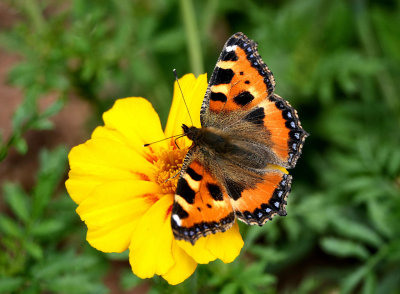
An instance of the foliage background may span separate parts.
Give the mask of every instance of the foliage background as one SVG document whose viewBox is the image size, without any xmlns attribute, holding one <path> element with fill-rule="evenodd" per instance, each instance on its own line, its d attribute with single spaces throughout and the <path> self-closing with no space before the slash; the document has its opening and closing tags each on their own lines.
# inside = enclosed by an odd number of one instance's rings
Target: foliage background
<svg viewBox="0 0 400 294">
<path fill-rule="evenodd" d="M 0 42 L 2 55 L 19 56 L 8 74 L 7 82 L 20 90 L 17 96 L 2 97 L 2 110 L 16 108 L 11 120 L 2 127 L 3 136 L 0 142 L 1 173 L 0 258 L 0 293 L 7 293 L 259 293 L 400 293 L 400 106 L 398 94 L 400 90 L 400 1 L 330 0 L 240 1 L 197 0 L 107 1 L 6 0 L 0 7 L 2 15 L 13 13 L 13 19 L 1 27 Z M 149 98 L 165 123 L 171 99 L 173 81 L 172 68 L 177 68 L 180 75 L 190 72 L 210 74 L 225 40 L 236 31 L 242 31 L 259 43 L 260 54 L 274 73 L 277 83 L 276 92 L 287 99 L 298 110 L 303 126 L 311 135 L 306 142 L 303 155 L 293 172 L 294 180 L 288 206 L 288 217 L 276 219 L 261 228 L 240 226 L 246 243 L 240 257 L 232 264 L 215 263 L 198 267 L 196 274 L 180 286 L 170 287 L 160 278 L 142 281 L 131 275 L 126 254 L 103 254 L 92 249 L 85 241 L 85 228 L 74 211 L 75 206 L 66 193 L 63 182 L 66 178 L 68 149 L 88 139 L 94 126 L 101 123 L 101 115 L 118 97 L 141 96 Z M 76 118 L 80 123 L 79 127 L 69 128 Z"/>
</svg>

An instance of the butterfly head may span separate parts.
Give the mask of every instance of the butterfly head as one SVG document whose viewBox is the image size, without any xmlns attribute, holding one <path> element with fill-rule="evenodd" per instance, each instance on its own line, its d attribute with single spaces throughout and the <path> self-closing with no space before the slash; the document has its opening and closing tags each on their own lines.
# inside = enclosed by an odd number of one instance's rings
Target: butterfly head
<svg viewBox="0 0 400 294">
<path fill-rule="evenodd" d="M 201 134 L 200 129 L 193 126 L 189 127 L 187 125 L 183 124 L 182 123 L 182 128 L 185 136 L 186 136 L 191 140 L 195 142 L 199 141 Z"/>
</svg>

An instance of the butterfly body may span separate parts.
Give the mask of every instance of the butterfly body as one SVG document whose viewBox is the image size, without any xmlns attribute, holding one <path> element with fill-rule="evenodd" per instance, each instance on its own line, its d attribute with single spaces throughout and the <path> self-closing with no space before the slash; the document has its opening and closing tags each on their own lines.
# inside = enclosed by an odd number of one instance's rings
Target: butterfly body
<svg viewBox="0 0 400 294">
<path fill-rule="evenodd" d="M 256 44 L 241 33 L 236 33 L 226 43 L 211 78 L 203 103 L 200 115 L 201 128 L 182 126 L 184 133 L 193 143 L 186 155 L 179 179 L 172 209 L 171 224 L 175 238 L 188 241 L 193 244 L 202 236 L 227 230 L 232 226 L 236 218 L 248 224 L 262 225 L 276 215 L 286 215 L 286 198 L 290 190 L 291 176 L 286 173 L 284 168 L 293 168 L 301 153 L 301 149 L 307 134 L 302 128 L 296 112 L 287 101 L 273 93 L 275 83 L 272 74 L 259 56 Z"/>
</svg>

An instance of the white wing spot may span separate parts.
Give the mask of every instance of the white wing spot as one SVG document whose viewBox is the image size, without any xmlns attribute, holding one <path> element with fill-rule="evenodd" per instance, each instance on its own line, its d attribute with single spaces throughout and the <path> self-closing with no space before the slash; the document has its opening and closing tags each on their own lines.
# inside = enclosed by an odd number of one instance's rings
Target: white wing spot
<svg viewBox="0 0 400 294">
<path fill-rule="evenodd" d="M 237 47 L 237 45 L 233 45 L 231 46 L 227 46 L 226 49 L 227 52 L 235 51 Z"/>
<path fill-rule="evenodd" d="M 178 226 L 181 226 L 182 222 L 178 215 L 177 214 L 173 214 L 172 217 L 174 221 L 175 221 Z"/>
</svg>

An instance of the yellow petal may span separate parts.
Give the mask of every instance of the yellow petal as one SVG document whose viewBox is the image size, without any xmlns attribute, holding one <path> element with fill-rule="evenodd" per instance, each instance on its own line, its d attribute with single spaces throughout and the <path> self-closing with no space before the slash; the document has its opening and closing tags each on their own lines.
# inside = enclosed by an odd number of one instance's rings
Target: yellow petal
<svg viewBox="0 0 400 294">
<path fill-rule="evenodd" d="M 179 79 L 179 80 L 183 93 L 193 121 L 193 125 L 200 128 L 200 111 L 201 107 L 207 87 L 207 74 L 202 74 L 197 78 L 192 74 L 188 74 Z M 182 95 L 176 82 L 175 81 L 173 99 L 165 131 L 166 137 L 182 133 L 182 124 L 193 126 L 183 100 Z"/>
<path fill-rule="evenodd" d="M 172 254 L 172 235 L 169 220 L 166 219 L 169 208 L 172 204 L 172 195 L 165 195 L 149 209 L 145 215 L 141 219 L 137 227 L 132 236 L 132 239 L 130 247 L 130 262 L 133 272 L 138 276 L 142 278 L 147 278 L 151 277 L 155 274 L 162 275 L 167 273 L 168 271 L 175 263 Z"/>
<path fill-rule="evenodd" d="M 134 274 L 141 278 L 149 278 L 156 274 L 164 276 L 171 280 L 171 284 L 179 281 L 179 274 L 183 279 L 191 274 L 194 270 L 194 264 L 190 257 L 186 255 L 173 245 L 174 240 L 170 223 L 170 216 L 173 200 L 173 195 L 168 194 L 163 196 L 159 201 L 154 204 L 140 221 L 133 234 L 130 248 L 130 262 Z"/>
<path fill-rule="evenodd" d="M 219 259 L 220 259 L 225 263 L 229 263 L 235 260 L 240 253 L 242 247 L 243 247 L 244 243 L 239 231 L 239 227 L 237 223 L 235 223 L 232 228 L 223 233 L 216 234 L 209 237 L 207 244 L 207 247 L 211 253 Z"/>
<path fill-rule="evenodd" d="M 163 139 L 165 137 L 162 129 L 159 117 L 149 101 L 143 98 L 137 97 L 129 97 L 131 98 L 119 99 L 117 100 L 111 109 L 103 114 L 103 119 L 107 128 L 114 129 L 121 133 L 127 141 L 129 146 L 134 149 L 140 154 L 146 153 L 146 148 L 143 148 L 143 144 Z M 167 146 L 165 142 L 155 144 L 158 146 Z"/>
<path fill-rule="evenodd" d="M 140 219 L 146 212 L 158 199 L 157 193 L 160 193 L 160 187 L 154 183 L 146 181 L 115 181 L 109 182 L 96 187 L 93 191 L 77 208 L 77 212 L 88 227 L 87 240 L 93 247 L 104 252 L 121 252 L 127 249 L 131 239 L 132 233 Z"/>
<path fill-rule="evenodd" d="M 104 182 L 115 180 L 136 180 L 142 176 L 150 178 L 154 172 L 154 166 L 143 157 L 132 149 L 120 142 L 104 138 L 93 138 L 84 143 L 73 148 L 69 154 L 70 169 L 69 178 L 66 184 L 67 189 L 72 199 L 78 204 L 84 200 L 91 192 L 93 188 Z"/>
<path fill-rule="evenodd" d="M 232 262 L 239 254 L 242 247 L 244 243 L 239 232 L 239 228 L 237 222 L 230 229 L 223 233 L 221 232 L 217 233 L 214 235 L 209 235 L 205 237 L 202 237 L 196 241 L 195 245 L 191 245 L 188 241 L 178 241 L 178 245 L 182 248 L 198 263 L 204 264 L 214 260 L 218 258 L 227 263 Z"/>
<path fill-rule="evenodd" d="M 116 141 L 127 146 L 129 146 L 129 142 L 123 135 L 123 134 L 114 129 L 109 128 L 104 126 L 98 126 L 93 132 L 91 138 L 99 138 L 108 139 L 114 141 Z"/>
<path fill-rule="evenodd" d="M 178 246 L 176 241 L 173 241 L 172 248 L 173 257 L 176 262 L 174 266 L 165 274 L 161 276 L 170 284 L 174 285 L 178 284 L 182 282 L 192 275 L 196 268 L 197 264 L 183 249 Z"/>
</svg>

